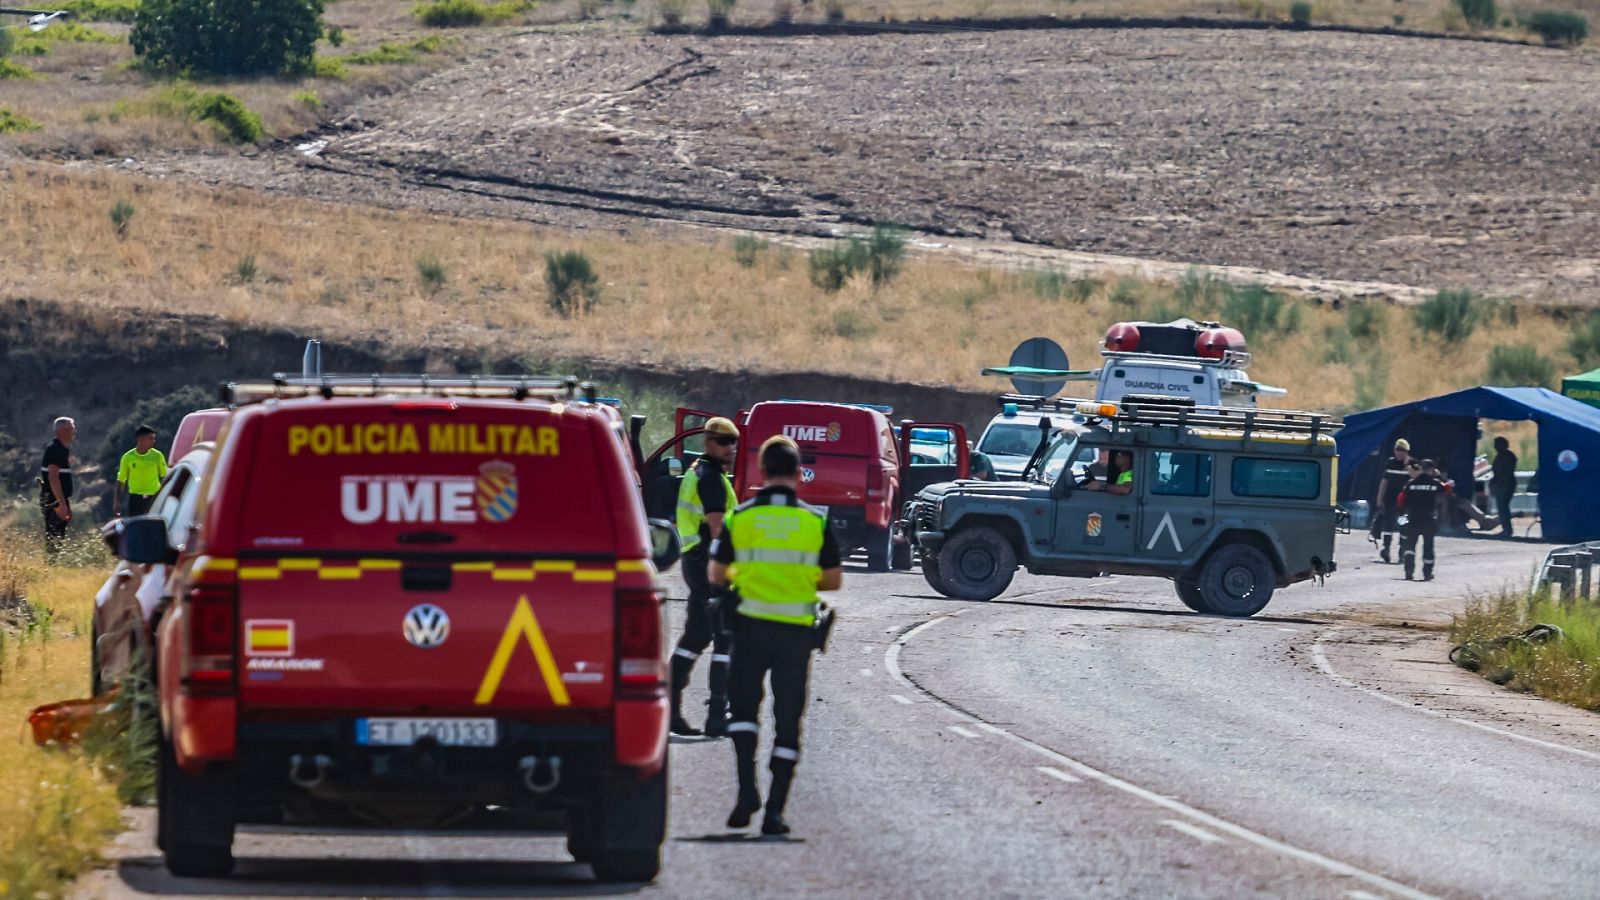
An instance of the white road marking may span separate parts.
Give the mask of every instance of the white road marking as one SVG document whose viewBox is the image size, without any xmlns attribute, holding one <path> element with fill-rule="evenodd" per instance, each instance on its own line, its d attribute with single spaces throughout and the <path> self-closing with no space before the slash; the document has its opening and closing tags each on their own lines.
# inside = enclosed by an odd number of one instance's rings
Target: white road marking
<svg viewBox="0 0 1600 900">
<path fill-rule="evenodd" d="M 1181 820 L 1167 819 L 1160 822 L 1165 825 L 1189 836 L 1208 843 L 1225 843 L 1224 839 L 1208 831 Z"/>
<path fill-rule="evenodd" d="M 1283 632 L 1294 633 L 1298 633 L 1298 629 L 1294 628 L 1284 627 L 1279 627 L 1275 629 Z"/>
<path fill-rule="evenodd" d="M 911 705 L 913 701 L 899 694 L 890 694 L 890 698 L 899 703 L 906 705 Z"/>
<path fill-rule="evenodd" d="M 1437 710 L 1427 708 L 1365 687 L 1334 670 L 1325 652 L 1324 644 L 1328 636 L 1343 629 L 1334 626 L 1319 635 L 1313 646 L 1313 658 L 1319 670 L 1338 683 L 1399 707 L 1540 747 L 1564 752 L 1595 760 L 1600 760 L 1600 754 L 1590 751 L 1540 739 L 1498 728 L 1473 720 L 1459 717 Z"/>
<path fill-rule="evenodd" d="M 1033 741 L 996 726 L 988 730 L 1049 759 L 1083 778 L 1092 780 L 1147 801 L 1207 827 L 1287 857 L 1313 865 L 1335 874 L 1356 879 L 1405 900 L 1437 900 L 1434 896 L 1372 872 L 1275 839 L 1230 822 L 1096 769 Z M 982 724 L 977 719 L 911 682 L 903 673 L 898 662 L 901 648 L 914 636 L 948 619 L 948 615 L 936 617 L 906 631 L 885 650 L 885 669 L 894 679 L 975 724 Z"/>
<path fill-rule="evenodd" d="M 975 739 L 979 737 L 977 733 L 958 725 L 947 726 L 950 731 L 962 736 Z"/>
<path fill-rule="evenodd" d="M 979 722 L 977 727 L 995 734 L 1005 735 L 1006 733 L 1004 729 L 998 727 L 985 722 Z"/>
<path fill-rule="evenodd" d="M 1036 766 L 1036 770 L 1046 775 L 1066 783 L 1081 783 L 1082 779 L 1056 768 L 1048 766 Z"/>
</svg>

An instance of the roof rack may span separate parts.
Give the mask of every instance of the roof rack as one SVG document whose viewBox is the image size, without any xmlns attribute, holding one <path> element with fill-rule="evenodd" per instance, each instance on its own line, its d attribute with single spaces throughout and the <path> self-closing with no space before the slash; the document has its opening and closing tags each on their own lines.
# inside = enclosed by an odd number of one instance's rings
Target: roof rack
<svg viewBox="0 0 1600 900">
<path fill-rule="evenodd" d="M 570 376 L 504 376 L 356 375 L 291 376 L 277 372 L 270 381 L 228 382 L 220 386 L 221 401 L 228 406 L 269 400 L 317 397 L 327 399 L 338 397 L 417 396 L 528 399 L 598 402 L 594 386 Z"/>
<path fill-rule="evenodd" d="M 1075 399 L 1060 398 L 1052 399 L 1039 395 L 1031 395 L 1012 393 L 998 395 L 997 401 L 1002 410 L 1009 405 L 1014 405 L 1020 408 L 1076 413 L 1078 403 L 1083 401 Z"/>
<path fill-rule="evenodd" d="M 781 398 L 776 402 L 793 403 L 811 403 L 844 406 L 871 410 L 879 412 L 887 416 L 893 414 L 894 408 L 888 405 L 859 402 L 821 401 L 791 398 Z"/>
<path fill-rule="evenodd" d="M 1253 359 L 1249 351 L 1226 350 L 1221 358 L 1147 353 L 1136 351 L 1122 351 L 1101 349 L 1101 355 L 1108 359 L 1117 358 L 1131 363 L 1154 362 L 1168 362 L 1192 364 L 1229 369 L 1247 369 Z"/>
<path fill-rule="evenodd" d="M 1246 439 L 1253 433 L 1304 434 L 1314 439 L 1321 434 L 1329 434 L 1343 426 L 1343 421 L 1336 416 L 1302 411 L 1240 407 L 1179 405 L 1152 399 L 1141 402 L 1121 402 L 1114 404 L 1102 404 L 1095 401 L 1071 401 L 1074 411 L 1078 402 L 1099 406 L 1110 405 L 1116 408 L 1115 416 L 1090 416 L 1113 423 L 1113 427 L 1124 425 L 1194 426 L 1239 431 Z"/>
</svg>

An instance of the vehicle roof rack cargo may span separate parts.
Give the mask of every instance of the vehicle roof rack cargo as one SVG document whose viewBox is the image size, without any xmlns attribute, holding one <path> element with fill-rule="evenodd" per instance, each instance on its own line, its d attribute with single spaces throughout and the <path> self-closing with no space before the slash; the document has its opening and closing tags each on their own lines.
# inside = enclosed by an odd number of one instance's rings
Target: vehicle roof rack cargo
<svg viewBox="0 0 1600 900">
<path fill-rule="evenodd" d="M 1223 352 L 1221 358 L 1171 355 L 1122 350 L 1111 350 L 1101 349 L 1100 354 L 1109 360 L 1113 359 L 1131 365 L 1153 362 L 1166 362 L 1188 364 L 1214 368 L 1237 369 L 1248 368 L 1252 360 L 1251 352 L 1247 351 L 1229 350 Z"/>
<path fill-rule="evenodd" d="M 227 382 L 220 386 L 221 401 L 226 405 L 239 405 L 277 399 L 398 396 L 407 397 L 453 397 L 497 399 L 598 402 L 594 386 L 571 376 L 534 375 L 520 376 L 347 375 L 294 376 L 277 373 L 268 381 Z"/>
<path fill-rule="evenodd" d="M 1096 401 L 1057 401 L 1063 403 L 1097 406 L 1113 405 L 1117 410 L 1114 416 L 1088 416 L 1114 425 L 1154 425 L 1183 427 L 1192 426 L 1237 431 L 1247 438 L 1254 432 L 1269 432 L 1281 434 L 1305 434 L 1313 439 L 1322 434 L 1329 434 L 1343 426 L 1343 421 L 1336 416 L 1305 411 L 1216 406 L 1175 405 L 1171 398 L 1145 398 L 1144 402 L 1131 402 L 1131 397 L 1115 404 L 1102 404 Z"/>
</svg>

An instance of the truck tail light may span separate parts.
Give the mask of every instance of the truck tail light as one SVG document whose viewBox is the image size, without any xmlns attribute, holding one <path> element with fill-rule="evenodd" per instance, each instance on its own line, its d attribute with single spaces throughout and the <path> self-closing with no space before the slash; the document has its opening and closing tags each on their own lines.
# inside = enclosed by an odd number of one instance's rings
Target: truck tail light
<svg viewBox="0 0 1600 900">
<path fill-rule="evenodd" d="M 659 694 L 666 682 L 667 670 L 663 655 L 663 628 L 660 596 L 655 590 L 622 590 L 617 593 L 617 632 L 618 684 L 622 693 L 652 695 Z"/>
<path fill-rule="evenodd" d="M 873 466 L 867 470 L 866 489 L 866 498 L 869 502 L 874 501 L 882 501 L 886 499 L 885 482 L 885 473 L 883 468 L 879 466 Z"/>
<path fill-rule="evenodd" d="M 208 583 L 194 586 L 188 594 L 187 626 L 188 638 L 187 668 L 185 684 L 191 694 L 230 694 L 234 691 L 237 632 L 237 585 Z"/>
</svg>

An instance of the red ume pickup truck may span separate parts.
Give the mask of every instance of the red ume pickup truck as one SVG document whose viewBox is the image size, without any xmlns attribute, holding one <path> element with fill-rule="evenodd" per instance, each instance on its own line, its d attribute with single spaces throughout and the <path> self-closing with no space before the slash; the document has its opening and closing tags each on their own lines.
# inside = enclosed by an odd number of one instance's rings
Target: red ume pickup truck
<svg viewBox="0 0 1600 900">
<path fill-rule="evenodd" d="M 658 872 L 667 808 L 665 675 L 658 571 L 677 558 L 672 526 L 646 522 L 618 419 L 585 399 L 575 381 L 554 379 L 323 378 L 231 386 L 232 406 L 188 541 L 174 548 L 160 518 L 130 519 L 123 528 L 123 559 L 174 567 L 156 634 L 161 727 L 158 837 L 169 868 L 177 874 L 222 874 L 231 869 L 235 823 L 294 822 L 438 828 L 488 815 L 530 824 L 562 814 L 572 854 L 606 880 L 650 880 Z"/>
</svg>

